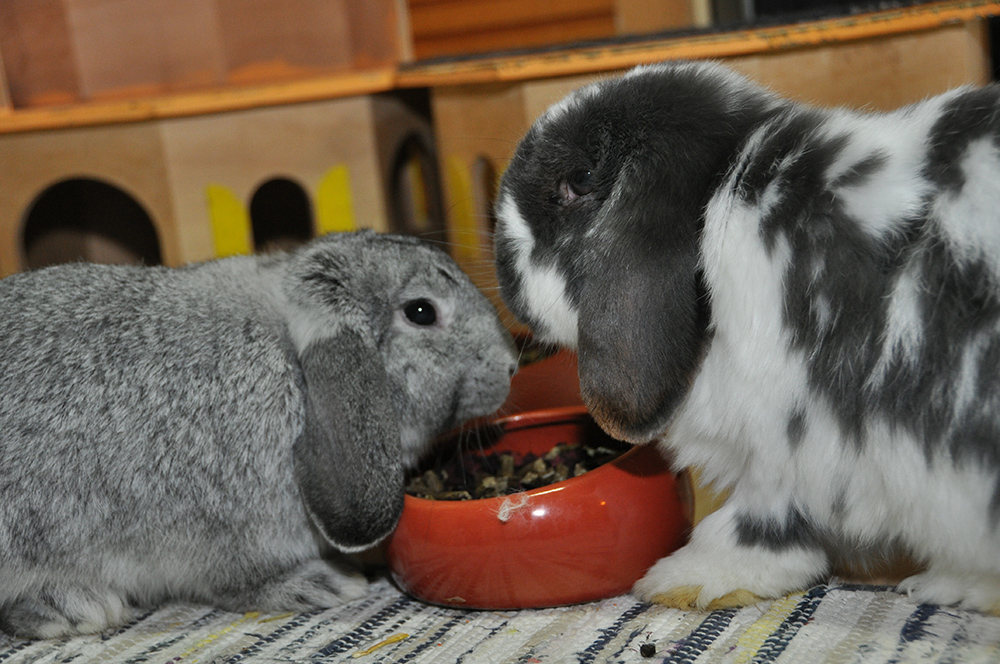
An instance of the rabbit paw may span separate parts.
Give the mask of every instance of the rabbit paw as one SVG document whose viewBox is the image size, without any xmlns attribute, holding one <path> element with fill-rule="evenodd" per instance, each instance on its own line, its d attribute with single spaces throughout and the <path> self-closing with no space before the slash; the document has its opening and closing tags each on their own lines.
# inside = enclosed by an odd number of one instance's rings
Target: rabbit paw
<svg viewBox="0 0 1000 664">
<path fill-rule="evenodd" d="M 1000 616 L 1000 577 L 993 574 L 970 572 L 959 572 L 932 567 L 928 571 L 906 578 L 896 588 L 915 601 L 922 604 L 954 605 L 964 609 L 971 609 Z"/>
<path fill-rule="evenodd" d="M 241 610 L 250 609 L 265 612 L 304 611 L 334 607 L 365 596 L 368 582 L 362 574 L 344 567 L 337 567 L 334 562 L 316 559 L 308 561 L 287 573 L 262 585 L 250 598 L 244 597 L 240 599 Z"/>
<path fill-rule="evenodd" d="M 660 560 L 634 585 L 633 594 L 642 600 L 684 609 L 711 610 L 749 605 L 765 599 L 780 597 L 790 592 L 804 589 L 828 570 L 828 562 L 823 550 L 774 542 L 769 545 L 739 543 L 738 538 L 727 527 L 729 522 L 720 513 L 718 517 L 707 519 L 695 529 L 690 542 L 670 556 Z"/>
<path fill-rule="evenodd" d="M 134 614 L 134 609 L 119 595 L 109 590 L 102 592 L 80 589 L 62 590 L 44 589 L 35 597 L 25 597 L 5 603 L 0 609 L 0 630 L 20 638 L 43 639 L 57 638 L 71 635 L 96 633 L 113 626 L 127 622 Z"/>
<path fill-rule="evenodd" d="M 650 602 L 674 608 L 689 610 L 706 610 L 711 611 L 719 609 L 747 606 L 763 600 L 764 598 L 744 589 L 735 590 L 724 595 L 708 600 L 708 596 L 702 597 L 705 593 L 703 586 L 679 586 L 643 598 Z M 634 592 L 638 595 L 641 591 L 637 588 Z"/>
</svg>

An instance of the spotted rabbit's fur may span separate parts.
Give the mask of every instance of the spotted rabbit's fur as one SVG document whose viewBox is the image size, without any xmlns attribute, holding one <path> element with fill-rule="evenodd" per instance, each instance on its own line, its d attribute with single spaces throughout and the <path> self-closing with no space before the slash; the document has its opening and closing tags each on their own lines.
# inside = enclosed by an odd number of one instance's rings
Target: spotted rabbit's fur
<svg viewBox="0 0 1000 664">
<path fill-rule="evenodd" d="M 928 567 L 900 585 L 917 600 L 997 611 L 1000 601 L 1000 87 L 962 88 L 890 113 L 826 110 L 793 103 L 716 64 L 671 63 L 645 67 L 576 91 L 539 118 L 521 143 L 503 179 L 497 205 L 497 266 L 503 295 L 512 310 L 544 337 L 578 349 L 582 396 L 598 420 L 613 435 L 639 443 L 658 436 L 680 465 L 699 465 L 716 485 L 732 492 L 724 506 L 697 526 L 688 545 L 656 564 L 634 588 L 640 597 L 680 606 L 705 607 L 739 604 L 800 589 L 828 574 L 832 560 L 902 547 Z"/>
</svg>

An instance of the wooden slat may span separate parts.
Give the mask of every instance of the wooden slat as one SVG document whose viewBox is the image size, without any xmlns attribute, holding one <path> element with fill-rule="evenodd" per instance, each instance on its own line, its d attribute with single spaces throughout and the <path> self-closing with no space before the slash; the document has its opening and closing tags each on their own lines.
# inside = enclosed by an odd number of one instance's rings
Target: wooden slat
<svg viewBox="0 0 1000 664">
<path fill-rule="evenodd" d="M 486 32 L 491 30 L 555 22 L 559 20 L 572 20 L 578 16 L 613 15 L 611 0 L 535 0 L 507 0 L 501 3 L 494 0 L 452 0 L 451 2 L 411 7 L 410 17 L 415 39 L 471 32 Z"/>
<path fill-rule="evenodd" d="M 566 44 L 574 42 L 606 38 L 614 33 L 614 23 L 611 15 L 600 15 L 592 17 L 579 17 L 575 19 L 502 29 L 496 29 L 486 32 L 470 32 L 447 35 L 415 41 L 414 48 L 418 59 L 427 59 L 458 54 L 519 49 Z"/>
<path fill-rule="evenodd" d="M 12 112 L 13 110 L 8 84 L 5 73 L 3 62 L 2 52 L 0 52 L 0 115 L 6 114 Z"/>
</svg>

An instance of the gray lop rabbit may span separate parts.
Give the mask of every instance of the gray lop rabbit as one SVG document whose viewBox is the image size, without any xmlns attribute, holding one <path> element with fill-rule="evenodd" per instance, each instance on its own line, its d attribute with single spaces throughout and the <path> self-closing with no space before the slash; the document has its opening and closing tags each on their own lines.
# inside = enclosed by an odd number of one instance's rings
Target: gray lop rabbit
<svg viewBox="0 0 1000 664">
<path fill-rule="evenodd" d="M 73 264 L 14 275 L 0 281 L 0 628 L 18 636 L 45 637 L 97 631 L 128 619 L 136 609 L 175 599 L 207 603 L 229 610 L 289 611 L 329 607 L 364 595 L 366 580 L 328 549 L 353 552 L 378 542 L 393 529 L 402 509 L 404 466 L 415 461 L 433 436 L 468 419 L 495 411 L 504 401 L 516 363 L 513 347 L 492 306 L 446 254 L 414 238 L 363 232 L 325 236 L 287 255 L 230 258 L 177 269 Z"/>
</svg>

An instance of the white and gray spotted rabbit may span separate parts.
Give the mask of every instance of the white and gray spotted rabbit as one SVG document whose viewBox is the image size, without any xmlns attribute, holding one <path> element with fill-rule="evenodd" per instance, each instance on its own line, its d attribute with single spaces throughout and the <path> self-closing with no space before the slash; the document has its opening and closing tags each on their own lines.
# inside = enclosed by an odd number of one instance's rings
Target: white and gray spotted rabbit
<svg viewBox="0 0 1000 664">
<path fill-rule="evenodd" d="M 918 601 L 1000 611 L 1000 87 L 961 88 L 887 114 L 818 109 L 783 99 L 715 63 L 663 63 L 579 89 L 544 113 L 525 136 L 503 178 L 497 206 L 497 267 L 503 295 L 511 310 L 543 337 L 577 349 L 583 399 L 607 432 L 638 444 L 657 437 L 682 466 L 696 465 L 731 495 L 722 508 L 697 525 L 687 546 L 654 565 L 633 589 L 639 597 L 675 606 L 700 608 L 738 605 L 795 591 L 828 575 L 834 561 L 900 547 L 927 567 L 900 585 Z"/>
<path fill-rule="evenodd" d="M 73 264 L 14 275 L 0 282 L 0 627 L 18 636 L 41 637 L 96 631 L 127 619 L 138 608 L 176 599 L 208 603 L 230 610 L 306 610 L 335 605 L 364 595 L 366 581 L 329 547 L 350 553 L 376 543 L 393 529 L 402 509 L 404 465 L 414 460 L 433 436 L 472 417 L 489 414 L 503 403 L 516 362 L 513 347 L 492 306 L 446 254 L 413 238 L 363 233 L 325 235 L 291 254 L 230 258 L 177 269 Z"/>
</svg>

